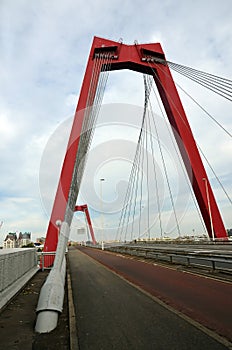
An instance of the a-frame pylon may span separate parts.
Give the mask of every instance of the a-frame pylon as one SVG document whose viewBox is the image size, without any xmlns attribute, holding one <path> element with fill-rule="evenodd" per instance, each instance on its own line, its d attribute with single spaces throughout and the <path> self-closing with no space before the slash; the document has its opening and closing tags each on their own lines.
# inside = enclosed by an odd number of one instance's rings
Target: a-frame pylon
<svg viewBox="0 0 232 350">
<path fill-rule="evenodd" d="M 152 76 L 156 84 L 168 118 L 173 130 L 175 130 L 174 135 L 194 191 L 209 237 L 220 238 L 227 239 L 227 234 L 213 193 L 197 147 L 185 113 L 162 49 L 160 43 L 150 44 L 140 44 L 128 45 L 101 38 L 95 37 L 91 49 L 77 107 L 70 136 L 57 191 L 47 233 L 44 250 L 47 251 L 55 251 L 58 237 L 56 224 L 57 220 L 63 221 L 68 210 L 75 211 L 75 202 L 71 209 L 68 204 L 77 153 L 81 151 L 79 149 L 80 137 L 85 117 L 85 110 L 93 104 L 99 76 L 101 71 L 128 69 L 147 74 Z M 96 59 L 99 63 L 96 70 Z M 91 86 L 91 96 L 88 94 Z M 94 68 L 94 78 L 93 77 L 93 66 Z"/>
<path fill-rule="evenodd" d="M 95 237 L 92 224 L 91 219 L 89 213 L 88 207 L 85 203 L 85 205 L 79 205 L 75 206 L 75 207 L 74 211 L 77 212 L 75 211 L 80 211 L 84 213 L 88 224 L 88 226 L 92 240 L 92 243 L 95 245 L 97 243 Z"/>
</svg>

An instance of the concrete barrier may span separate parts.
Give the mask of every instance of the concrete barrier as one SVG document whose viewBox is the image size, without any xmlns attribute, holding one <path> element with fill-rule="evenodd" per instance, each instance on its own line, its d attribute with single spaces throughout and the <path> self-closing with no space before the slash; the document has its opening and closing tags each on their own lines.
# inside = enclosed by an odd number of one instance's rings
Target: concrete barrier
<svg viewBox="0 0 232 350">
<path fill-rule="evenodd" d="M 35 249 L 31 248 L 15 248 L 11 249 L 1 249 L 0 252 L 0 309 L 19 291 L 38 270 L 37 261 L 37 254 Z"/>
</svg>

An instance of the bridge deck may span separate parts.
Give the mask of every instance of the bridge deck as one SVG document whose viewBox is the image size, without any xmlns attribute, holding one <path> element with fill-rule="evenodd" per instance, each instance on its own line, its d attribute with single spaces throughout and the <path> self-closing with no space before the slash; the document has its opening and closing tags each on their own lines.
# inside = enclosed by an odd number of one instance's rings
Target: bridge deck
<svg viewBox="0 0 232 350">
<path fill-rule="evenodd" d="M 124 350 L 133 349 L 157 349 L 161 350 L 170 348 L 175 349 L 226 349 L 227 347 L 223 345 L 198 328 L 191 324 L 181 317 L 166 308 L 91 258 L 87 254 L 91 255 L 112 269 L 117 270 L 126 277 L 131 273 L 131 264 L 135 263 L 134 267 L 140 277 L 140 285 L 143 285 L 144 270 L 142 267 L 143 263 L 129 259 L 119 257 L 113 254 L 96 250 L 86 248 L 70 249 L 69 256 L 70 268 L 77 322 L 77 329 L 78 333 L 80 350 L 103 349 L 101 350 L 116 349 Z M 170 275 L 174 270 L 166 269 Z M 149 266 L 156 268 L 152 265 L 146 264 L 146 268 Z M 172 287 L 169 279 L 169 290 Z M 124 274 L 122 271 L 122 266 L 124 266 Z M 142 264 L 140 270 L 138 264 Z M 158 273 L 155 269 L 153 273 Z"/>
</svg>

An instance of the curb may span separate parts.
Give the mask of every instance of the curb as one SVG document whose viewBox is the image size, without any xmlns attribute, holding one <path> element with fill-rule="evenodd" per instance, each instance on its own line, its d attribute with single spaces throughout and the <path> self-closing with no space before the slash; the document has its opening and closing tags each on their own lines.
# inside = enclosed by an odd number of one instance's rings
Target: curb
<svg viewBox="0 0 232 350">
<path fill-rule="evenodd" d="M 69 321 L 69 325 L 70 345 L 70 350 L 79 350 L 78 339 L 76 325 L 76 320 L 75 309 L 73 301 L 73 295 L 72 290 L 70 273 L 68 269 L 67 270 L 67 279 L 68 299 L 68 307 Z"/>
</svg>

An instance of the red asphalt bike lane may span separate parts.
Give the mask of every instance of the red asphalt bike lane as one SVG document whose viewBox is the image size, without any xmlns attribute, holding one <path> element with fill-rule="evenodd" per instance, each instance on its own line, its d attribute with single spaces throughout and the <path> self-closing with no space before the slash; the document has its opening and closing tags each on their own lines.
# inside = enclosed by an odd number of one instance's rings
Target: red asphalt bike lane
<svg viewBox="0 0 232 350">
<path fill-rule="evenodd" d="M 206 277 L 153 264 L 129 258 L 113 253 L 85 247 L 78 247 L 79 250 L 91 257 L 112 270 L 134 284 L 138 286 L 153 296 L 157 298 L 184 314 L 232 342 L 232 284 Z"/>
</svg>

